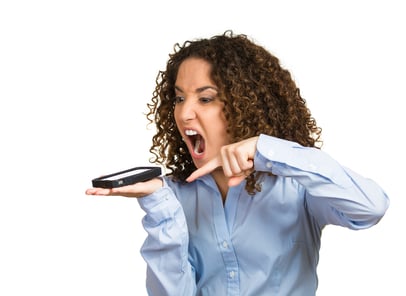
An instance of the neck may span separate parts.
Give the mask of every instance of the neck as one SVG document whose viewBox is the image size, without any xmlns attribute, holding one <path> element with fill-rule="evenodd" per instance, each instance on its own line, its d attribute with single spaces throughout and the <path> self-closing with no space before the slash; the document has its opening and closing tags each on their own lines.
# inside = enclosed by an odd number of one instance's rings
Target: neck
<svg viewBox="0 0 406 296">
<path fill-rule="evenodd" d="M 211 173 L 217 185 L 222 197 L 223 203 L 224 205 L 226 198 L 229 187 L 228 184 L 228 179 L 224 174 L 221 168 L 217 170 L 216 170 Z"/>
</svg>

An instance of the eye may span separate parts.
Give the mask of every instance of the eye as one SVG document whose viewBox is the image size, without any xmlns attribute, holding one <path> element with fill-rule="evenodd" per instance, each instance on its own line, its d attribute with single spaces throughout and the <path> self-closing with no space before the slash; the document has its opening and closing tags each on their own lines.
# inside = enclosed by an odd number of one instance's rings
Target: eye
<svg viewBox="0 0 406 296">
<path fill-rule="evenodd" d="M 184 101 L 184 97 L 178 96 L 177 95 L 174 99 L 174 103 L 177 104 L 182 103 Z"/>
<path fill-rule="evenodd" d="M 213 98 L 207 97 L 203 97 L 199 98 L 199 101 L 205 104 L 209 103 L 213 101 Z"/>
</svg>

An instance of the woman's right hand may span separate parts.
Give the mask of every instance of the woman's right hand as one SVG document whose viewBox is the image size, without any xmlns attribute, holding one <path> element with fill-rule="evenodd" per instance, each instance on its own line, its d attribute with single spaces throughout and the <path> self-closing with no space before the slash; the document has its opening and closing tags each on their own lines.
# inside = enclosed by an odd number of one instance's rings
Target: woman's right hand
<svg viewBox="0 0 406 296">
<path fill-rule="evenodd" d="M 102 188 L 91 188 L 87 189 L 85 193 L 88 195 L 111 196 L 118 196 L 131 197 L 140 198 L 145 196 L 151 194 L 163 186 L 163 180 L 160 178 L 155 178 L 144 182 L 140 182 L 130 185 L 110 189 Z"/>
</svg>

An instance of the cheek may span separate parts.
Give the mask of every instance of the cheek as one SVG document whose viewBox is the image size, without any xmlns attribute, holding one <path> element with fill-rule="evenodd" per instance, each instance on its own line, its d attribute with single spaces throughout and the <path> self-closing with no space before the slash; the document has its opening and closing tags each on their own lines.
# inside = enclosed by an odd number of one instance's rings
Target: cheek
<svg viewBox="0 0 406 296">
<path fill-rule="evenodd" d="M 225 116 L 223 112 L 222 111 L 219 117 L 220 119 L 221 124 L 220 122 L 220 126 L 221 125 L 225 135 L 227 134 L 227 131 L 228 123 Z"/>
<path fill-rule="evenodd" d="M 220 119 L 215 122 L 215 127 L 217 131 L 217 134 L 221 137 L 222 143 L 222 145 L 225 145 L 230 143 L 228 133 L 227 135 L 227 130 L 228 124 L 222 112 L 217 118 L 219 118 Z"/>
</svg>

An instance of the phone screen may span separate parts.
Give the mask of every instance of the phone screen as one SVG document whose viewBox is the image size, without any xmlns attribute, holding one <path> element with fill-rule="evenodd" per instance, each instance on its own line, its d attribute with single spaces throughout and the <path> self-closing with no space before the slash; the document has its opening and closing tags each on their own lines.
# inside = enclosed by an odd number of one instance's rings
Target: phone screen
<svg viewBox="0 0 406 296">
<path fill-rule="evenodd" d="M 101 179 L 103 180 L 115 180 L 127 177 L 128 176 L 134 175 L 140 173 L 147 171 L 149 169 L 136 169 L 138 170 L 134 170 L 127 172 L 126 172 L 112 176 L 104 178 Z"/>
</svg>

